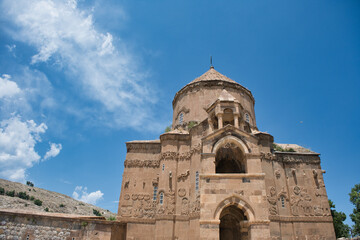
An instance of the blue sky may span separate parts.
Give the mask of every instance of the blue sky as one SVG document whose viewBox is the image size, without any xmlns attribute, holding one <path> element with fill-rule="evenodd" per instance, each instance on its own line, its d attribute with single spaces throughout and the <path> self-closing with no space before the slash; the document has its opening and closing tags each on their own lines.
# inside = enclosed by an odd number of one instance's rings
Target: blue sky
<svg viewBox="0 0 360 240">
<path fill-rule="evenodd" d="M 256 100 L 255 109 L 259 130 L 270 132 L 278 143 L 295 143 L 321 153 L 322 168 L 326 170 L 325 181 L 329 198 L 335 202 L 337 210 L 349 213 L 353 210 L 348 195 L 352 187 L 359 182 L 360 160 L 356 151 L 359 147 L 360 103 L 360 2 L 356 0 L 295 1 L 119 1 L 2 0 L 0 23 L 0 164 L 0 177 L 18 181 L 32 180 L 36 186 L 70 195 L 116 212 L 126 151 L 125 142 L 131 140 L 156 139 L 172 121 L 172 98 L 184 85 L 208 70 L 211 54 L 215 69 L 251 90 Z"/>
</svg>

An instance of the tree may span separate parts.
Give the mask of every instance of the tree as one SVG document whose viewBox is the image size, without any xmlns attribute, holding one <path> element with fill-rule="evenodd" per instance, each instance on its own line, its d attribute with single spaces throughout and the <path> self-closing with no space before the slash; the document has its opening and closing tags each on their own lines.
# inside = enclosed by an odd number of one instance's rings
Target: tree
<svg viewBox="0 0 360 240">
<path fill-rule="evenodd" d="M 353 236 L 357 236 L 360 235 L 360 184 L 356 184 L 351 190 L 350 195 L 349 193 L 351 203 L 355 206 L 355 207 L 352 214 L 350 214 L 350 217 L 354 224 L 352 228 L 352 232 Z"/>
<path fill-rule="evenodd" d="M 343 222 L 346 220 L 346 216 L 345 213 L 341 212 L 337 212 L 335 209 L 335 205 L 330 199 L 329 201 L 330 208 L 331 210 L 331 214 L 333 218 L 333 222 L 336 236 L 336 238 L 346 237 L 346 238 L 350 237 L 349 230 L 350 232 L 350 227 L 346 224 Z"/>
</svg>

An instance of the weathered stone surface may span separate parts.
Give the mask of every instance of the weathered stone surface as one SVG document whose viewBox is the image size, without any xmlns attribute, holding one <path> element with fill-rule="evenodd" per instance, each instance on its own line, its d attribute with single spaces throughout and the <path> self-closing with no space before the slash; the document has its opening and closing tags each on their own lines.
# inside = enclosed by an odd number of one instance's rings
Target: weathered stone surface
<svg viewBox="0 0 360 240">
<path fill-rule="evenodd" d="M 270 239 L 335 239 L 320 162 L 319 154 L 294 144 L 280 144 L 284 149 L 291 148 L 293 152 L 273 152 L 273 138 L 269 133 L 260 132 L 257 128 L 254 107 L 254 99 L 250 91 L 212 68 L 210 70 L 181 89 L 175 96 L 173 102 L 173 119 L 172 130 L 161 135 L 159 140 L 149 141 L 135 141 L 127 143 L 128 152 L 126 158 L 117 219 L 127 223 L 127 239 L 228 239 Z"/>
</svg>

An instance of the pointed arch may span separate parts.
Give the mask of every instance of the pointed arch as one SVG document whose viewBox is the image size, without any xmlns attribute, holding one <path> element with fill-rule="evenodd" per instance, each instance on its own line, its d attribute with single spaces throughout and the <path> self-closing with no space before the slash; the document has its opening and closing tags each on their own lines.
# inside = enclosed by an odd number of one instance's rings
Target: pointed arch
<svg viewBox="0 0 360 240">
<path fill-rule="evenodd" d="M 226 198 L 218 204 L 216 209 L 215 210 L 214 215 L 214 219 L 219 221 L 221 212 L 226 208 L 230 206 L 234 206 L 238 208 L 243 211 L 244 214 L 247 218 L 249 222 L 254 221 L 255 217 L 255 213 L 253 209 L 243 198 L 238 195 L 233 194 L 232 196 Z"/>
</svg>

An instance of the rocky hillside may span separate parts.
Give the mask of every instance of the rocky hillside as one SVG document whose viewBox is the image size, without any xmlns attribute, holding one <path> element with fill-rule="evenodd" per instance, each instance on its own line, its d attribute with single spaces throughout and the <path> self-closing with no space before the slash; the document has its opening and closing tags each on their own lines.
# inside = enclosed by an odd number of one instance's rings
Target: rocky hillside
<svg viewBox="0 0 360 240">
<path fill-rule="evenodd" d="M 79 215 L 94 216 L 99 213 L 107 219 L 112 219 L 117 215 L 107 210 L 103 209 L 93 205 L 79 201 L 60 193 L 50 191 L 43 189 L 1 179 L 0 180 L 0 209 L 11 209 L 31 211 L 42 212 L 49 212 L 73 214 Z"/>
</svg>

